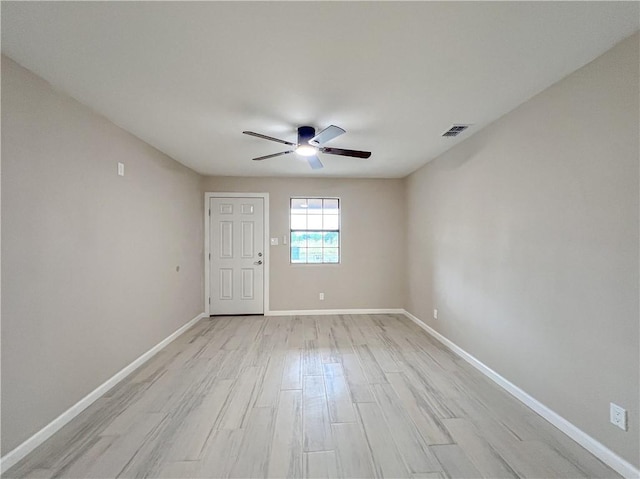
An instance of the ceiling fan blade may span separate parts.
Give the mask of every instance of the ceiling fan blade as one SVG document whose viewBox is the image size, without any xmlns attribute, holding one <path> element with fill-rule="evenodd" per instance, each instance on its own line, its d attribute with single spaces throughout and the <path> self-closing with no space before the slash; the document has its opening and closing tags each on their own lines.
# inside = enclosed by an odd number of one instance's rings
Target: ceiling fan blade
<svg viewBox="0 0 640 479">
<path fill-rule="evenodd" d="M 344 156 L 354 157 L 366 159 L 371 156 L 371 152 L 355 150 L 336 148 L 325 147 L 319 149 L 323 153 Z"/>
<path fill-rule="evenodd" d="M 257 133 L 249 131 L 243 131 L 243 133 L 252 136 L 277 142 L 292 146 L 295 146 L 296 144 L 283 140 L 272 137 Z"/>
<path fill-rule="evenodd" d="M 294 150 L 290 150 L 288 151 L 282 152 L 268 155 L 255 158 L 253 158 L 253 161 L 259 161 L 275 157 L 288 154 L 293 153 Z"/>
<path fill-rule="evenodd" d="M 309 144 L 314 146 L 318 146 L 323 144 L 345 133 L 345 130 L 341 128 L 334 125 L 330 125 L 330 126 L 321 131 L 309 140 Z"/>
<path fill-rule="evenodd" d="M 311 156 L 307 157 L 307 160 L 312 169 L 319 169 L 323 168 L 323 165 L 317 155 L 313 155 L 315 156 Z"/>
</svg>

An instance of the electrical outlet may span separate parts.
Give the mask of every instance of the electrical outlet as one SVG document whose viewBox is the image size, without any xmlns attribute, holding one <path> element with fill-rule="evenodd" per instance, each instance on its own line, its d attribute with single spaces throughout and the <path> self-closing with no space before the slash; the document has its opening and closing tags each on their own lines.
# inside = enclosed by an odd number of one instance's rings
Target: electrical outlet
<svg viewBox="0 0 640 479">
<path fill-rule="evenodd" d="M 324 293 L 319 293 L 319 300 L 323 300 L 325 299 L 324 297 Z"/>
<path fill-rule="evenodd" d="M 435 309 L 433 311 L 433 319 L 438 319 L 438 311 L 439 310 Z"/>
<path fill-rule="evenodd" d="M 627 411 L 623 408 L 613 403 L 610 403 L 610 422 L 613 424 L 626 431 L 627 429 Z"/>
</svg>

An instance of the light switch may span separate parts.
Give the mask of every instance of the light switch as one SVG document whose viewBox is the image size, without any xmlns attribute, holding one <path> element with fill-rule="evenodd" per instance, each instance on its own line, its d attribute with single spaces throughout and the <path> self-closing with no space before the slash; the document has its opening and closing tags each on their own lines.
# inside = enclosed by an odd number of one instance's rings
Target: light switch
<svg viewBox="0 0 640 479">
<path fill-rule="evenodd" d="M 120 162 L 118 162 L 118 175 L 120 176 L 124 176 L 124 163 Z"/>
<path fill-rule="evenodd" d="M 270 241 L 271 246 L 277 246 L 279 244 L 278 239 L 276 236 L 275 238 L 271 238 Z"/>
<path fill-rule="evenodd" d="M 287 235 L 283 235 L 282 240 L 283 240 L 282 244 L 285 245 L 287 245 Z"/>
</svg>

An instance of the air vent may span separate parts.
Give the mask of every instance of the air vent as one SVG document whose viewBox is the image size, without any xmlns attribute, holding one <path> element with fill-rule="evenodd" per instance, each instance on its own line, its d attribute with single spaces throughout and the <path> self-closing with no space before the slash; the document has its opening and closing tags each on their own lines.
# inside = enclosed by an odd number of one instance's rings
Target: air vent
<svg viewBox="0 0 640 479">
<path fill-rule="evenodd" d="M 455 124 L 442 134 L 443 137 L 453 137 L 457 136 L 468 128 L 471 125 L 459 124 Z"/>
</svg>

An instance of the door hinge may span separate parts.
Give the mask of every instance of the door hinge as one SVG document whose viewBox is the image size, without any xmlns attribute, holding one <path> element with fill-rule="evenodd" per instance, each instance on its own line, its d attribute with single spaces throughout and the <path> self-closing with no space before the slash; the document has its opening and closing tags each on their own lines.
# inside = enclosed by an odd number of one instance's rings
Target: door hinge
<svg viewBox="0 0 640 479">
<path fill-rule="evenodd" d="M 211 259 L 211 255 L 209 252 L 209 256 L 208 254 L 209 257 L 209 261 Z"/>
<path fill-rule="evenodd" d="M 211 211 L 209 208 L 208 213 L 208 215 L 211 216 Z"/>
<path fill-rule="evenodd" d="M 211 299 L 209 296 L 209 304 L 211 304 Z"/>
</svg>

